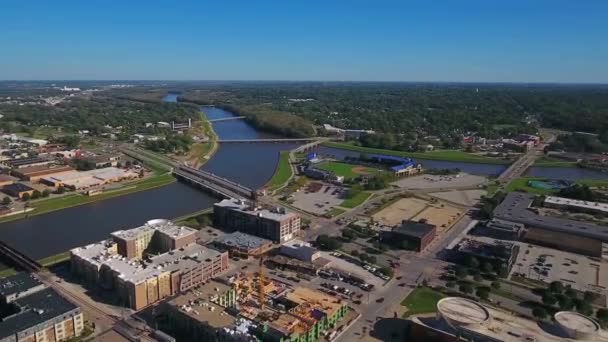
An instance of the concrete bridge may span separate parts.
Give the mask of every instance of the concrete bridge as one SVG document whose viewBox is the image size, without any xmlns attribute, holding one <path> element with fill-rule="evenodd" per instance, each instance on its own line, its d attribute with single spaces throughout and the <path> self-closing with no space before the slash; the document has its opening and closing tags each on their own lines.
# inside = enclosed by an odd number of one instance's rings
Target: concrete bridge
<svg viewBox="0 0 608 342">
<path fill-rule="evenodd" d="M 324 141 L 328 139 L 316 137 L 311 137 L 309 138 L 286 138 L 264 139 L 225 139 L 216 141 L 219 143 L 275 143 L 296 142 L 312 142 L 317 140 Z"/>
<path fill-rule="evenodd" d="M 245 119 L 245 116 L 235 116 L 231 117 L 221 118 L 208 120 L 208 122 L 212 123 L 216 122 L 227 121 L 236 120 Z"/>
<path fill-rule="evenodd" d="M 254 190 L 228 179 L 220 177 L 211 173 L 186 166 L 181 165 L 178 167 L 173 169 L 172 172 L 175 177 L 181 180 L 202 188 L 203 189 L 219 197 L 232 198 L 238 198 L 255 199 L 256 193 Z"/>
<path fill-rule="evenodd" d="M 29 272 L 37 272 L 42 269 L 42 265 L 38 262 L 34 260 L 22 253 L 13 248 L 4 242 L 0 240 L 0 254 L 18 266 Z"/>
</svg>

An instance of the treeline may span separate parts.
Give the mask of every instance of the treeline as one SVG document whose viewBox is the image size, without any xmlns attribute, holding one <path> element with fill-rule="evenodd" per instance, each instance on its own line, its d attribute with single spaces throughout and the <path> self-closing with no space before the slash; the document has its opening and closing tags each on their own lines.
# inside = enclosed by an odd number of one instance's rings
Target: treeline
<svg viewBox="0 0 608 342">
<path fill-rule="evenodd" d="M 77 98 L 63 102 L 55 106 L 29 105 L 0 105 L 0 113 L 4 116 L 0 124 L 0 129 L 7 131 L 13 131 L 34 125 L 38 126 L 42 125 L 57 126 L 63 127 L 67 131 L 87 130 L 94 134 L 99 134 L 110 131 L 105 125 L 114 127 L 123 126 L 123 132 L 132 133 L 139 131 L 147 123 L 155 123 L 161 121 L 169 122 L 173 120 L 178 121 L 184 121 L 190 118 L 195 118 L 198 114 L 198 108 L 190 104 L 160 103 L 144 103 L 106 97 L 93 97 L 88 99 L 82 98 Z"/>
<path fill-rule="evenodd" d="M 193 141 L 191 137 L 185 134 L 171 134 L 166 136 L 164 140 L 158 140 L 152 141 L 148 140 L 144 143 L 145 148 L 156 152 L 171 153 L 175 153 L 180 154 L 188 152 Z"/>
</svg>

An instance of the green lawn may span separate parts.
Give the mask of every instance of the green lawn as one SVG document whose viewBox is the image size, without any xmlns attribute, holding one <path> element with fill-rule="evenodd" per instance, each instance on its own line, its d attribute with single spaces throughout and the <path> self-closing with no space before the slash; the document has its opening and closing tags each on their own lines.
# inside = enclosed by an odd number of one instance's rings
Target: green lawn
<svg viewBox="0 0 608 342">
<path fill-rule="evenodd" d="M 332 172 L 338 176 L 342 176 L 346 179 L 351 179 L 360 176 L 360 174 L 353 171 L 353 168 L 358 166 L 346 163 L 326 161 L 318 164 L 314 167 L 324 170 Z M 362 167 L 361 171 L 370 174 L 375 174 L 381 172 L 381 170 L 373 168 L 367 167 Z"/>
<path fill-rule="evenodd" d="M 70 252 L 68 251 L 66 252 L 61 253 L 51 256 L 38 260 L 39 263 L 44 267 L 49 267 L 58 263 L 66 261 L 70 259 Z"/>
<path fill-rule="evenodd" d="M 391 155 L 409 157 L 418 159 L 441 160 L 459 162 L 476 163 L 499 164 L 510 164 L 510 162 L 504 160 L 483 156 L 476 155 L 457 150 L 442 150 L 426 152 L 406 152 L 391 150 L 362 147 L 346 143 L 330 142 L 323 142 L 322 145 L 328 147 L 356 151 L 363 153 L 373 153 Z"/>
<path fill-rule="evenodd" d="M 406 316 L 425 313 L 431 313 L 436 311 L 437 302 L 441 299 L 445 297 L 445 295 L 427 287 L 420 287 L 413 290 L 400 304 L 407 308 Z"/>
<path fill-rule="evenodd" d="M 541 177 L 520 177 L 522 178 L 517 178 L 510 182 L 506 187 L 506 192 L 518 191 L 522 191 L 542 195 L 553 194 L 557 190 L 547 189 L 539 189 L 528 186 L 528 181 L 533 180 L 541 180 L 546 179 Z"/>
<path fill-rule="evenodd" d="M 361 191 L 354 195 L 353 197 L 345 199 L 340 205 L 341 207 L 348 208 L 354 208 L 360 205 L 371 196 L 371 193 L 363 191 Z"/>
<path fill-rule="evenodd" d="M 8 268 L 1 271 L 0 272 L 0 278 L 3 278 L 11 276 L 17 273 L 18 272 L 14 269 L 12 268 Z"/>
<path fill-rule="evenodd" d="M 272 177 L 269 181 L 267 185 L 272 189 L 270 190 L 278 188 L 285 184 L 292 176 L 292 169 L 290 165 L 289 158 L 289 151 L 281 151 L 280 154 L 279 160 L 275 169 L 275 171 Z"/>
</svg>

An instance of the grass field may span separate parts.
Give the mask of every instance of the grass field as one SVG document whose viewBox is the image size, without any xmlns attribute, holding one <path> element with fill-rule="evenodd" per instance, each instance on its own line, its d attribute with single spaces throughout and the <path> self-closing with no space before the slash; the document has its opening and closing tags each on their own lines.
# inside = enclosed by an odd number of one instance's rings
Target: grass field
<svg viewBox="0 0 608 342">
<path fill-rule="evenodd" d="M 341 149 L 357 151 L 364 153 L 374 153 L 399 156 L 409 157 L 418 159 L 439 160 L 458 162 L 476 163 L 495 164 L 510 164 L 509 161 L 502 160 L 484 156 L 480 156 L 456 150 L 442 150 L 426 152 L 406 152 L 391 150 L 370 148 L 352 145 L 347 143 L 327 142 L 322 142 L 323 146 Z"/>
<path fill-rule="evenodd" d="M 558 190 L 546 189 L 539 189 L 528 186 L 528 181 L 533 180 L 541 180 L 546 179 L 541 177 L 523 177 L 512 180 L 506 187 L 507 192 L 517 191 L 521 191 L 542 195 L 552 194 Z"/>
<path fill-rule="evenodd" d="M 275 169 L 275 171 L 272 177 L 267 184 L 271 190 L 278 188 L 282 186 L 291 178 L 292 174 L 292 169 L 289 162 L 289 151 L 281 151 L 280 154 L 279 160 Z"/>
<path fill-rule="evenodd" d="M 341 203 L 340 206 L 346 208 L 354 208 L 360 205 L 371 196 L 371 193 L 363 191 L 356 193 L 352 198 L 348 198 Z"/>
<path fill-rule="evenodd" d="M 381 170 L 373 168 L 367 167 L 358 167 L 361 172 L 359 174 L 352 169 L 358 166 L 346 163 L 326 161 L 316 165 L 317 168 L 332 172 L 338 176 L 342 176 L 346 179 L 350 179 L 355 178 L 359 176 L 363 173 L 368 174 L 375 174 L 381 172 Z"/>
<path fill-rule="evenodd" d="M 39 263 L 44 267 L 49 267 L 58 263 L 66 261 L 70 259 L 70 252 L 68 251 L 66 252 L 61 253 L 51 256 L 38 260 Z"/>
<path fill-rule="evenodd" d="M 176 181 L 170 174 L 164 174 L 157 175 L 144 179 L 126 183 L 124 188 L 106 192 L 95 196 L 88 196 L 74 193 L 54 198 L 40 200 L 31 202 L 31 206 L 34 210 L 30 211 L 25 214 L 17 214 L 0 219 L 0 222 L 6 222 L 31 216 L 38 215 L 58 210 L 85 204 L 103 200 L 132 193 L 151 189 L 169 184 Z"/>
<path fill-rule="evenodd" d="M 406 316 L 425 313 L 431 313 L 436 311 L 437 302 L 441 299 L 445 297 L 443 294 L 427 287 L 420 287 L 413 290 L 400 304 L 407 308 Z"/>
</svg>

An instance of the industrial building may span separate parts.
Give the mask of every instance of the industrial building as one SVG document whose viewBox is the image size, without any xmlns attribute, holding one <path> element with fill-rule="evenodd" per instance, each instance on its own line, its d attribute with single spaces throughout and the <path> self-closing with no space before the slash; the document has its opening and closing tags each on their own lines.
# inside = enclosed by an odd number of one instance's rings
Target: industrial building
<svg viewBox="0 0 608 342">
<path fill-rule="evenodd" d="M 415 341 L 446 342 L 474 341 L 495 342 L 509 342 L 532 341 L 540 342 L 569 341 L 585 341 L 608 342 L 608 336 L 593 319 L 574 312 L 557 312 L 554 317 L 556 323 L 539 324 L 534 321 L 519 317 L 503 311 L 485 306 L 477 302 L 468 299 L 457 297 L 448 297 L 440 300 L 437 304 L 437 312 L 435 316 L 425 315 L 410 316 L 410 326 L 408 340 Z"/>
<path fill-rule="evenodd" d="M 303 241 L 294 239 L 283 244 L 280 248 L 280 253 L 287 256 L 306 262 L 311 263 L 318 259 L 321 255 L 320 251 L 311 246 L 311 244 Z"/>
<path fill-rule="evenodd" d="M 604 226 L 568 219 L 540 215 L 532 206 L 536 195 L 520 192 L 511 192 L 505 198 L 501 204 L 497 206 L 493 213 L 493 217 L 505 221 L 523 224 L 526 229 L 523 235 L 523 239 L 532 243 L 575 253 L 598 257 L 602 257 L 602 244 L 608 242 L 608 232 Z"/>
<path fill-rule="evenodd" d="M 287 212 L 282 208 L 274 208 L 270 210 L 257 207 L 252 203 L 239 199 L 226 199 L 214 204 L 213 220 L 215 225 L 226 229 L 235 230 L 258 236 L 264 238 L 280 243 L 290 240 L 296 236 L 300 230 L 300 218 L 298 214 L 291 212 Z"/>
<path fill-rule="evenodd" d="M 152 220 L 142 226 L 129 230 L 123 230 L 112 233 L 112 239 L 71 250 L 71 264 L 73 272 L 87 283 L 102 289 L 114 291 L 126 306 L 139 310 L 162 299 L 187 290 L 201 284 L 228 269 L 228 253 L 213 250 L 196 243 L 196 231 L 186 227 L 180 227 L 167 220 Z"/>
<path fill-rule="evenodd" d="M 271 281 L 265 282 L 264 291 L 259 291 L 259 278 L 243 277 L 234 279 L 226 283 L 211 281 L 171 300 L 163 308 L 167 321 L 166 329 L 174 336 L 186 338 L 190 341 L 298 341 L 314 342 L 322 337 L 325 332 L 335 327 L 348 311 L 347 303 L 340 299 L 316 290 L 300 287 L 291 289 L 282 284 Z M 260 305 L 260 292 L 264 298 L 264 304 Z"/>
<path fill-rule="evenodd" d="M 257 257 L 272 249 L 273 245 L 272 241 L 262 238 L 237 231 L 232 233 L 221 236 L 213 241 L 213 245 L 220 249 L 229 251 L 230 255 L 247 258 L 250 257 Z"/>
<path fill-rule="evenodd" d="M 86 171 L 70 171 L 52 175 L 41 177 L 40 182 L 50 186 L 58 187 L 62 186 L 69 189 L 76 190 L 86 189 L 128 179 L 133 179 L 138 177 L 138 174 L 113 167 L 105 167 L 107 168 L 97 169 Z"/>
<path fill-rule="evenodd" d="M 28 273 L 19 273 L 15 275 L 0 279 L 0 298 L 2 302 L 0 309 L 0 342 L 15 342 L 19 341 L 34 342 L 43 341 L 47 342 L 64 341 L 81 335 L 84 329 L 84 319 L 80 308 L 65 299 L 52 289 L 47 287 Z"/>
<path fill-rule="evenodd" d="M 408 220 L 404 220 L 401 225 L 397 225 L 389 230 L 384 230 L 380 231 L 380 240 L 386 243 L 402 248 L 402 247 L 419 252 L 423 251 L 433 240 L 436 235 L 436 226 L 428 223 Z"/>
<path fill-rule="evenodd" d="M 2 187 L 2 192 L 3 192 L 11 196 L 16 197 L 21 199 L 26 194 L 31 197 L 35 190 L 35 189 L 22 183 L 12 183 L 6 185 Z"/>
<path fill-rule="evenodd" d="M 525 226 L 523 224 L 494 218 L 490 220 L 486 226 L 488 229 L 489 236 L 499 239 L 508 240 L 517 240 L 521 237 L 525 230 Z"/>
<path fill-rule="evenodd" d="M 66 165 L 43 165 L 41 166 L 32 166 L 15 169 L 11 170 L 11 174 L 21 179 L 26 181 L 37 182 L 41 178 L 45 176 L 50 176 L 57 175 L 63 172 L 71 171 L 75 170 L 71 167 Z"/>
<path fill-rule="evenodd" d="M 33 166 L 39 166 L 48 165 L 55 162 L 46 158 L 36 157 L 28 157 L 24 158 L 20 158 L 5 160 L 0 163 L 8 168 L 15 169 Z"/>
</svg>

